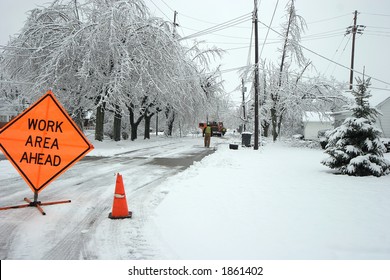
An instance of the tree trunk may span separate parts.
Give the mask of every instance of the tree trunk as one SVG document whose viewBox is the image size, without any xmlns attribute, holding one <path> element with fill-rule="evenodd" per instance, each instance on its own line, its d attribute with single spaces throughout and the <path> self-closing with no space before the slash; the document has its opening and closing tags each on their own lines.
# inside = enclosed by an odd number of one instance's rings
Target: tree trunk
<svg viewBox="0 0 390 280">
<path fill-rule="evenodd" d="M 137 139 L 137 133 L 138 125 L 132 124 L 131 127 L 131 141 L 135 141 L 133 140 Z"/>
<path fill-rule="evenodd" d="M 286 57 L 286 53 L 288 41 L 289 34 L 292 18 L 292 9 L 290 9 L 289 18 L 288 24 L 286 32 L 284 44 L 283 46 L 281 62 L 279 71 L 279 75 L 278 88 L 276 94 L 272 99 L 274 101 L 274 105 L 272 109 L 271 109 L 272 131 L 273 135 L 273 139 L 274 143 L 276 141 L 280 131 L 281 119 L 282 112 L 281 111 L 279 119 L 278 121 L 277 108 L 276 106 L 279 101 L 279 91 L 282 85 L 282 79 L 284 68 L 284 62 Z"/>
<path fill-rule="evenodd" d="M 113 135 L 114 141 L 120 141 L 121 139 L 121 122 L 122 114 L 121 114 L 119 105 L 115 105 L 114 125 L 113 130 Z"/>
<path fill-rule="evenodd" d="M 277 129 L 277 122 L 278 124 L 277 118 L 278 120 L 277 115 L 276 108 L 271 108 L 271 113 L 272 129 L 272 134 L 274 143 L 276 141 L 278 136 Z"/>
<path fill-rule="evenodd" d="M 83 113 L 83 109 L 81 108 L 79 108 L 76 110 L 76 114 L 74 120 L 76 124 L 82 132 L 83 130 L 84 132 L 84 124 Z"/>
<path fill-rule="evenodd" d="M 284 112 L 283 110 L 280 114 L 277 126 L 278 131 L 277 133 L 278 137 L 280 134 L 281 126 L 283 118 L 283 112 Z"/>
<path fill-rule="evenodd" d="M 278 85 L 280 89 L 282 82 L 282 76 L 284 65 L 284 61 L 286 56 L 286 52 L 288 40 L 289 34 L 292 18 L 292 9 L 290 9 L 289 18 L 288 24 L 286 32 L 284 44 L 283 48 L 281 61 L 279 73 L 279 81 Z"/>
<path fill-rule="evenodd" d="M 166 121 L 166 127 L 165 134 L 168 136 L 172 136 L 173 126 L 173 125 L 175 118 L 175 113 L 173 109 L 169 106 L 170 107 L 167 107 L 165 111 Z"/>
<path fill-rule="evenodd" d="M 151 119 L 154 114 L 155 113 L 150 114 L 149 116 L 147 112 L 146 111 L 144 118 L 145 126 L 144 139 L 150 139 L 150 127 Z"/>
<path fill-rule="evenodd" d="M 96 119 L 95 136 L 95 140 L 99 141 L 103 141 L 104 135 L 104 117 L 105 113 L 104 104 L 101 104 L 97 107 L 96 112 Z"/>
<path fill-rule="evenodd" d="M 269 131 L 270 123 L 268 121 L 264 120 L 263 120 L 262 124 L 263 132 L 264 137 L 268 137 L 269 135 Z"/>
<path fill-rule="evenodd" d="M 130 136 L 131 141 L 135 141 L 133 140 L 137 139 L 137 134 L 138 126 L 140 123 L 142 119 L 143 115 L 141 115 L 135 122 L 134 111 L 134 105 L 132 104 L 129 105 L 131 106 L 127 106 L 127 107 L 129 111 L 129 115 L 131 130 L 131 138 Z"/>
</svg>

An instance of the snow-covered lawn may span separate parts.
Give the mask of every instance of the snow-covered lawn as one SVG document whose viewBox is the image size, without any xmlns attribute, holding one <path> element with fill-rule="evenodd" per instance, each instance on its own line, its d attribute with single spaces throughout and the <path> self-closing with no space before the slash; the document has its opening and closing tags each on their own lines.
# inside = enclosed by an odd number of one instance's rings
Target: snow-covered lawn
<svg viewBox="0 0 390 280">
<path fill-rule="evenodd" d="M 222 142 L 215 153 L 195 164 L 185 171 L 170 178 L 160 186 L 162 193 L 167 193 L 166 197 L 158 207 L 144 229 L 151 242 L 169 259 L 283 259 L 287 260 L 298 259 L 304 260 L 331 259 L 390 259 L 390 175 L 379 177 L 356 177 L 336 174 L 330 169 L 320 164 L 321 160 L 327 157 L 323 150 L 294 147 L 282 142 L 265 144 L 257 152 L 250 148 L 229 149 L 228 140 Z"/>
</svg>

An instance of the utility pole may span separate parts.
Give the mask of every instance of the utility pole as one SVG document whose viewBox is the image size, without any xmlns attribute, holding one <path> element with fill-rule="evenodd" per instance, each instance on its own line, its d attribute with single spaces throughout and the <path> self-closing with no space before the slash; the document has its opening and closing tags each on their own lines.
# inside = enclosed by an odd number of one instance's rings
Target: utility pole
<svg viewBox="0 0 390 280">
<path fill-rule="evenodd" d="M 178 25 L 176 22 L 178 12 L 176 11 L 174 11 L 174 15 L 173 30 L 173 36 L 175 36 L 176 28 Z"/>
<path fill-rule="evenodd" d="M 348 27 L 345 35 L 351 34 L 352 32 L 352 47 L 351 58 L 350 77 L 350 85 L 349 89 L 352 90 L 353 86 L 353 79 L 354 65 L 355 45 L 355 41 L 356 33 L 361 34 L 363 34 L 365 27 L 364 25 L 357 25 L 357 10 L 355 10 L 354 15 L 354 22 L 353 26 L 350 26 Z"/>
<path fill-rule="evenodd" d="M 247 89 L 246 88 L 244 84 L 244 80 L 242 77 L 242 100 L 243 116 L 244 123 L 243 126 L 243 131 L 246 131 L 246 121 L 247 123 L 246 116 L 245 99 L 245 93 Z"/>
<path fill-rule="evenodd" d="M 254 103 L 255 109 L 254 134 L 254 150 L 258 150 L 259 140 L 259 121 L 258 94 L 259 89 L 258 68 L 258 59 L 259 61 L 258 52 L 258 21 L 257 4 L 257 0 L 254 0 L 254 5 L 255 5 L 253 18 L 255 33 L 255 70 L 254 75 L 255 73 L 254 88 L 255 101 Z"/>
<path fill-rule="evenodd" d="M 175 37 L 176 29 L 176 28 L 178 25 L 176 22 L 176 20 L 178 12 L 176 11 L 174 11 L 174 15 L 173 28 L 173 32 L 172 36 Z M 158 136 L 158 111 L 156 111 L 156 136 Z"/>
</svg>

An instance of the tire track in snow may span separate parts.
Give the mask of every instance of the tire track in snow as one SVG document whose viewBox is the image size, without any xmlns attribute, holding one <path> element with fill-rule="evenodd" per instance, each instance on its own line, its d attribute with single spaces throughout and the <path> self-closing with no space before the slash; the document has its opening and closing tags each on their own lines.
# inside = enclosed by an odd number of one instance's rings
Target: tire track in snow
<svg viewBox="0 0 390 280">
<path fill-rule="evenodd" d="M 30 210 L 27 215 L 21 215 L 19 209 L 14 212 L 2 220 L 1 234 L 0 245 L 1 243 L 0 255 L 1 259 L 59 259 L 63 260 L 92 259 L 157 259 L 161 255 L 148 242 L 147 238 L 143 234 L 143 228 L 152 213 L 164 196 L 160 191 L 159 184 L 167 178 L 185 169 L 191 162 L 188 157 L 198 160 L 207 155 L 204 149 L 191 147 L 184 143 L 170 143 L 163 145 L 139 149 L 132 153 L 122 153 L 112 157 L 87 157 L 77 163 L 60 177 L 40 195 L 40 200 L 45 201 L 61 200 L 67 198 L 72 200 L 71 204 L 43 207 L 48 214 L 43 219 L 53 219 L 50 229 L 42 228 L 41 233 L 26 238 L 20 231 L 33 230 L 37 226 L 31 222 L 30 217 L 39 221 L 44 226 L 46 221 L 39 218 L 40 213 L 36 210 Z M 115 184 L 114 174 L 119 171 L 124 177 L 129 211 L 133 211 L 133 218 L 122 220 L 109 220 L 108 215 L 112 206 Z M 7 188 L 6 197 L 10 199 L 15 197 L 11 187 Z M 31 244 L 40 243 L 40 248 L 31 248 Z M 12 223 L 13 216 L 22 223 Z M 174 160 L 170 160 L 167 155 L 174 155 Z M 5 179 L 4 183 L 9 183 L 10 179 Z M 25 249 L 26 254 L 20 255 Z M 175 154 L 175 149 L 181 150 Z M 184 161 L 179 161 L 182 156 Z M 20 178 L 18 183 L 23 182 Z"/>
<path fill-rule="evenodd" d="M 116 253 L 115 259 L 138 259 L 147 257 L 150 258 L 154 255 L 146 252 L 152 252 L 152 248 L 148 247 L 145 240 L 140 235 L 141 229 L 145 215 L 142 206 L 150 192 L 145 189 L 153 189 L 154 184 L 166 178 L 169 174 L 159 172 L 158 178 L 152 177 L 150 181 L 141 186 L 131 186 L 137 190 L 128 192 L 127 196 L 128 200 L 129 210 L 135 213 L 133 218 L 128 221 L 108 220 L 108 214 L 111 210 L 112 202 L 114 191 L 114 186 L 104 189 L 104 187 L 82 190 L 83 181 L 88 181 L 88 184 L 97 186 L 105 178 L 114 179 L 113 173 L 117 168 L 116 164 L 125 162 L 131 170 L 133 165 L 140 170 L 136 171 L 140 173 L 148 172 L 149 166 L 145 165 L 152 159 L 143 159 L 132 160 L 128 158 L 105 158 L 97 160 L 111 167 L 97 177 L 95 172 L 84 173 L 83 177 L 78 184 L 78 190 L 71 193 L 79 193 L 79 197 L 93 197 L 93 202 L 86 205 L 79 205 L 88 208 L 82 219 L 75 224 L 72 224 L 72 230 L 68 231 L 67 227 L 63 226 L 60 231 L 64 231 L 57 240 L 50 242 L 56 244 L 50 250 L 43 255 L 42 259 L 49 259 L 53 260 L 60 259 L 68 260 L 87 259 L 100 259 L 99 244 L 103 242 L 101 248 L 109 248 Z M 97 233 L 97 227 L 109 223 L 110 230 L 107 231 L 107 238 L 104 240 L 98 240 L 95 236 Z M 76 213 L 70 211 L 56 223 L 60 225 L 66 225 L 68 221 L 77 221 Z M 121 244 L 125 235 L 130 241 L 126 244 Z M 123 223 L 130 223 L 129 227 L 123 226 Z M 79 168 L 85 169 L 86 165 Z M 80 200 L 77 196 L 75 200 Z M 70 174 L 69 179 L 73 178 Z"/>
<path fill-rule="evenodd" d="M 89 236 L 93 234 L 98 224 L 99 218 L 101 218 L 101 214 L 102 210 L 108 211 L 109 206 L 102 209 L 99 207 L 94 207 L 87 212 L 83 219 L 78 222 L 63 238 L 42 257 L 42 259 L 47 260 L 68 260 L 91 259 L 97 259 L 97 256 L 93 252 L 89 250 L 87 245 L 90 238 Z"/>
</svg>

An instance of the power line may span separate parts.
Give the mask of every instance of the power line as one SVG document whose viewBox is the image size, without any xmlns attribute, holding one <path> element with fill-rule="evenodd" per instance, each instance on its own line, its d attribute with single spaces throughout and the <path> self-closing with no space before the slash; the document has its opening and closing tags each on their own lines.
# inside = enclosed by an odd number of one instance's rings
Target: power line
<svg viewBox="0 0 390 280">
<path fill-rule="evenodd" d="M 193 38 L 206 35 L 234 26 L 247 21 L 247 20 L 251 18 L 251 13 L 249 13 L 228 21 L 217 25 L 206 29 L 195 33 L 185 37 L 178 39 L 180 40 L 184 40 Z"/>
<path fill-rule="evenodd" d="M 382 88 L 374 87 L 370 86 L 369 88 L 371 89 L 382 90 L 386 91 L 390 91 L 390 89 L 388 88 Z"/>
<path fill-rule="evenodd" d="M 349 43 L 351 39 L 351 37 L 348 37 L 348 38 L 347 42 L 346 42 L 344 47 L 340 55 L 339 54 L 339 58 L 340 60 L 345 51 L 347 47 L 347 46 Z M 332 76 L 335 71 L 337 66 L 337 65 L 335 64 L 332 72 L 331 74 Z M 341 44 L 343 42 L 342 40 Z M 345 37 L 344 35 L 344 37 L 343 40 Z M 333 61 L 333 56 L 332 59 Z M 329 65 L 331 64 L 330 62 Z"/>
<path fill-rule="evenodd" d="M 230 72 L 235 71 L 237 71 L 245 69 L 249 69 L 253 67 L 253 65 L 247 65 L 245 66 L 244 66 L 232 68 L 220 70 L 220 72 L 221 74 Z"/>
<path fill-rule="evenodd" d="M 365 35 L 369 36 L 384 37 L 388 37 L 386 38 L 390 37 L 390 34 L 386 35 L 388 34 L 371 33 L 369 33 Z"/>
<path fill-rule="evenodd" d="M 265 39 L 261 49 L 259 57 L 261 58 L 261 56 L 263 52 L 266 41 L 267 41 L 270 29 L 269 27 L 267 30 L 267 31 Z M 269 26 L 273 26 L 272 25 L 274 18 L 279 2 L 279 0 L 277 0 L 273 13 Z"/>
<path fill-rule="evenodd" d="M 341 37 L 342 33 L 335 33 L 333 34 L 323 35 L 313 36 L 307 37 L 305 36 L 301 38 L 301 41 L 309 41 L 320 40 L 332 38 L 339 37 Z"/>
<path fill-rule="evenodd" d="M 341 41 L 339 45 L 333 55 L 331 59 L 334 60 L 334 59 L 340 48 L 342 44 L 345 39 L 345 36 L 343 36 Z M 327 72 L 331 64 L 332 63 L 328 63 L 328 65 L 325 71 L 325 73 Z M 345 51 L 345 48 L 344 49 Z"/>
<path fill-rule="evenodd" d="M 341 67 L 352 71 L 357 73 L 358 74 L 363 75 L 372 79 L 373 80 L 389 85 L 390 85 L 390 83 L 373 77 L 364 73 L 364 74 L 361 72 L 350 68 L 337 62 L 330 59 L 298 43 L 297 45 L 313 54 L 318 56 Z M 283 36 L 281 33 L 270 27 L 269 28 L 280 36 L 284 37 Z M 259 20 L 258 21 L 258 22 L 267 27 L 268 27 L 266 24 Z M 288 39 L 289 38 L 286 38 L 290 41 L 292 41 Z"/>
<path fill-rule="evenodd" d="M 232 48 L 224 49 L 225 51 L 229 51 L 242 49 L 246 49 L 251 47 L 252 45 L 253 47 L 253 43 L 250 45 L 248 45 L 241 47 Z M 274 44 L 278 44 L 281 42 L 279 41 L 277 42 L 272 42 L 264 43 L 262 44 L 269 45 Z"/>
<path fill-rule="evenodd" d="M 197 18 L 181 13 L 179 14 L 182 16 L 199 22 L 215 25 L 218 25 L 218 23 L 205 20 Z M 238 26 L 234 26 L 234 28 L 242 28 L 247 29 L 250 27 Z M 195 31 L 197 30 L 191 29 Z M 189 27 L 188 29 L 190 29 Z"/>
<path fill-rule="evenodd" d="M 229 38 L 236 39 L 244 40 L 248 40 L 250 38 L 248 37 L 242 37 L 236 36 L 226 35 L 218 34 L 214 34 L 214 36 Z M 185 29 L 197 32 L 201 32 L 201 30 L 199 30 L 191 28 L 180 26 L 184 29 Z M 180 15 L 182 15 L 181 13 Z"/>
<path fill-rule="evenodd" d="M 346 37 L 347 36 L 343 36 L 341 41 L 335 52 L 332 57 L 331 60 L 334 60 L 335 57 L 340 48 Z M 339 56 L 339 60 L 341 58 L 344 53 L 347 46 L 351 38 L 349 36 L 348 39 L 342 51 Z M 325 71 L 325 74 L 329 68 L 331 64 L 331 62 L 329 62 L 327 67 Z M 331 74 L 332 76 L 335 70 L 337 65 L 334 65 L 334 66 L 333 70 Z M 352 25 L 353 21 L 354 20 L 351 20 L 350 25 Z"/>
<path fill-rule="evenodd" d="M 390 27 L 385 27 L 371 26 L 365 26 L 368 28 L 381 29 L 385 29 L 390 30 Z"/>
<path fill-rule="evenodd" d="M 216 32 L 224 29 L 229 28 L 236 25 L 247 21 L 249 18 L 248 16 L 244 15 L 244 16 L 237 18 L 221 24 L 206 29 L 193 34 L 186 37 L 179 39 L 181 40 L 188 39 L 196 37 L 202 36 Z"/>
<path fill-rule="evenodd" d="M 164 0 L 160 0 L 165 4 L 165 6 L 173 12 L 174 12 L 174 8 L 173 10 Z"/>
<path fill-rule="evenodd" d="M 345 32 L 341 32 L 341 31 L 345 31 L 345 29 L 343 28 L 338 28 L 340 29 L 335 29 L 323 32 L 307 35 L 306 36 L 302 36 L 302 38 L 320 37 L 324 36 L 333 35 L 335 34 L 340 35 Z"/>
<path fill-rule="evenodd" d="M 339 66 L 357 73 L 357 74 L 364 75 L 372 79 L 385 84 L 390 85 L 390 83 L 373 77 L 371 76 L 356 70 L 350 68 L 334 61 L 330 60 L 330 59 L 325 57 L 325 56 L 319 54 L 307 48 L 300 44 L 299 43 L 300 47 L 301 47 L 306 50 L 326 60 L 336 64 Z"/>
<path fill-rule="evenodd" d="M 171 20 L 170 17 L 165 14 L 160 8 L 161 7 L 159 7 L 155 4 L 153 0 L 150 0 L 153 5 L 165 16 L 168 20 Z"/>
<path fill-rule="evenodd" d="M 190 16 L 181 13 L 182 16 L 188 18 L 189 18 L 196 21 L 205 23 L 215 25 L 217 25 L 217 23 L 204 20 L 200 19 Z"/>
<path fill-rule="evenodd" d="M 360 14 L 372 15 L 377 16 L 390 17 L 390 14 L 383 14 L 369 13 L 362 13 Z"/>
<path fill-rule="evenodd" d="M 214 44 L 232 45 L 247 45 L 245 46 L 249 45 L 247 43 L 237 42 L 229 42 L 213 41 L 207 41 L 207 43 Z"/>
<path fill-rule="evenodd" d="M 181 16 L 189 18 L 193 20 L 209 24 L 217 25 L 217 23 L 208 21 L 190 16 L 182 13 L 180 13 Z M 316 21 L 314 21 L 306 24 L 311 24 L 328 21 L 339 18 L 351 15 L 348 13 L 349 14 L 345 14 L 337 16 L 330 18 L 323 19 Z M 248 29 L 248 27 L 243 27 L 235 26 L 235 28 L 243 28 Z M 197 30 L 186 27 L 186 29 L 192 30 L 195 31 L 199 31 Z M 274 13 L 273 18 L 275 14 L 275 10 Z M 278 2 L 276 5 L 277 6 Z M 171 7 L 170 9 L 172 10 Z M 160 0 L 162 1 L 164 0 Z M 272 26 L 271 24 L 270 26 Z M 260 7 L 260 4 L 259 5 Z M 272 23 L 272 20 L 271 21 Z"/>
<path fill-rule="evenodd" d="M 307 24 L 307 25 L 312 24 L 314 24 L 322 22 L 328 21 L 339 18 L 343 17 L 350 16 L 350 13 L 346 13 L 348 14 L 345 14 L 329 18 L 319 20 L 308 23 Z"/>
</svg>

